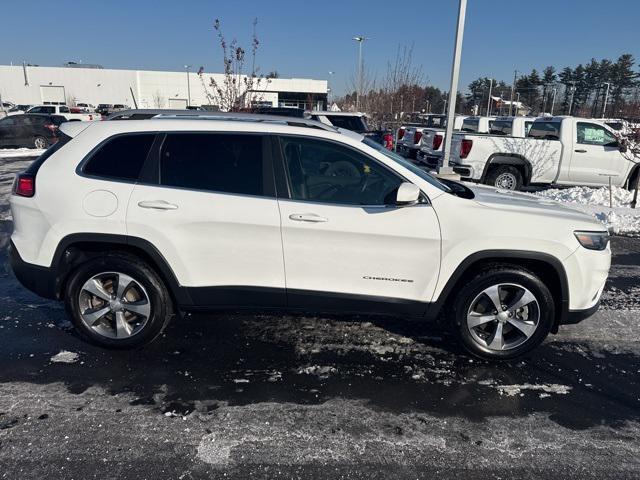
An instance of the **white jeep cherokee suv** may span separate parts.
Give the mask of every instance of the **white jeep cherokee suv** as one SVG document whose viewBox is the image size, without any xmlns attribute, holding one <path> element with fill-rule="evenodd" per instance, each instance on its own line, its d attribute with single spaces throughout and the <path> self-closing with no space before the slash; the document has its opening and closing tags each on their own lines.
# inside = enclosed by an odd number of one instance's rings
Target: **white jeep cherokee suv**
<svg viewBox="0 0 640 480">
<path fill-rule="evenodd" d="M 409 162 L 360 135 L 306 119 L 218 114 L 193 118 L 168 117 L 120 122 L 66 123 L 60 129 L 66 135 L 16 178 L 11 204 L 14 223 L 11 245 L 12 268 L 23 285 L 44 297 L 63 300 L 76 329 L 89 340 L 105 347 L 137 347 L 157 337 L 175 312 L 240 308 L 383 314 L 427 319 L 446 318 L 468 352 L 489 359 L 510 359 L 531 350 L 560 325 L 577 322 L 595 312 L 608 274 L 610 259 L 607 231 L 589 216 L 531 196 L 437 180 Z"/>
</svg>

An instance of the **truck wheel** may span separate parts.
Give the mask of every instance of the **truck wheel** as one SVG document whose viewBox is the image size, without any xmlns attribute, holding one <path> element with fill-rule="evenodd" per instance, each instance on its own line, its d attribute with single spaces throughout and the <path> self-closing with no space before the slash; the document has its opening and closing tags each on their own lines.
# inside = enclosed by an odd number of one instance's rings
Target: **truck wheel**
<svg viewBox="0 0 640 480">
<path fill-rule="evenodd" d="M 65 293 L 65 304 L 66 310 L 78 332 L 87 340 L 102 347 L 120 349 L 140 347 L 152 341 L 159 336 L 168 323 L 173 313 L 172 300 L 163 282 L 153 269 L 136 257 L 115 253 L 108 253 L 98 258 L 91 259 L 76 269 L 70 276 Z"/>
<path fill-rule="evenodd" d="M 518 169 L 509 165 L 501 165 L 491 168 L 486 179 L 486 184 L 494 186 L 494 187 L 506 190 L 519 190 L 523 183 L 522 175 Z"/>
<path fill-rule="evenodd" d="M 637 188 L 639 183 L 640 183 L 640 168 L 637 168 L 633 173 L 628 183 L 628 189 L 629 191 L 633 191 Z"/>
<path fill-rule="evenodd" d="M 456 297 L 452 309 L 452 317 L 454 332 L 466 350 L 476 356 L 491 360 L 507 360 L 516 358 L 530 351 L 541 343 L 549 333 L 554 323 L 555 311 L 553 298 L 548 288 L 538 277 L 528 270 L 512 265 L 497 265 L 478 274 L 465 285 Z"/>
<path fill-rule="evenodd" d="M 44 137 L 40 136 L 36 136 L 34 139 L 33 144 L 35 148 L 39 149 L 43 149 L 47 148 L 49 143 L 47 139 Z"/>
</svg>

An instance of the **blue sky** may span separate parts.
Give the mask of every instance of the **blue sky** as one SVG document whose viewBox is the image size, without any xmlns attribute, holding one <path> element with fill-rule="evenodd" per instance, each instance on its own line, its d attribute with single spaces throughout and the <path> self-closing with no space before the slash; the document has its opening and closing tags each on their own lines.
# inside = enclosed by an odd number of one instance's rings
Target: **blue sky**
<svg viewBox="0 0 640 480">
<path fill-rule="evenodd" d="M 359 33 L 371 37 L 364 49 L 367 68 L 381 77 L 399 45 L 414 45 L 415 62 L 421 65 L 429 83 L 442 88 L 448 88 L 458 2 L 454 0 L 416 0 L 399 3 L 375 0 L 271 1 L 234 1 L 66 0 L 46 1 L 3 2 L 0 32 L 0 65 L 25 61 L 42 65 L 57 66 L 68 60 L 102 64 L 105 68 L 180 70 L 184 64 L 203 65 L 207 71 L 221 71 L 221 55 L 212 29 L 214 18 L 220 18 L 228 39 L 235 37 L 244 45 L 249 46 L 252 18 L 258 17 L 258 34 L 261 44 L 257 60 L 263 73 L 276 69 L 283 77 L 306 77 L 326 79 L 329 71 L 334 71 L 331 81 L 334 93 L 343 94 L 355 68 L 357 51 L 353 36 Z M 514 68 L 524 72 L 551 64 L 561 67 L 604 57 L 614 59 L 626 52 L 640 58 L 640 0 L 468 0 L 468 6 L 461 74 L 461 88 L 480 75 L 511 81 Z"/>
</svg>

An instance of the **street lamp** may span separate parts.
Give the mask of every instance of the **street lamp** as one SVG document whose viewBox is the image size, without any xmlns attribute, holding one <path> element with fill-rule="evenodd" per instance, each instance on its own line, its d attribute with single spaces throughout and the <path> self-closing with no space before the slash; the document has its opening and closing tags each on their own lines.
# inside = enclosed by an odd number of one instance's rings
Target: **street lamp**
<svg viewBox="0 0 640 480">
<path fill-rule="evenodd" d="M 444 176 L 454 176 L 453 170 L 449 165 L 450 152 L 453 133 L 455 110 L 456 105 L 458 84 L 461 54 L 462 48 L 466 10 L 467 0 L 460 0 L 459 5 L 456 34 L 456 38 L 449 93 L 449 100 L 445 138 L 443 149 L 443 164 L 438 170 L 438 174 Z"/>
<path fill-rule="evenodd" d="M 489 93 L 487 105 L 487 116 L 490 116 L 491 106 L 491 97 L 492 93 L 493 79 L 490 79 Z"/>
<path fill-rule="evenodd" d="M 362 46 L 364 41 L 370 39 L 361 35 L 359 36 L 355 36 L 351 39 L 359 43 L 358 63 L 357 67 L 358 75 L 358 85 L 356 91 L 356 110 L 360 111 L 359 110 L 360 106 L 360 97 L 362 93 L 363 84 L 363 76 L 362 53 Z"/>
<path fill-rule="evenodd" d="M 185 71 L 186 71 L 187 81 L 188 98 L 187 103 L 187 108 L 191 107 L 190 106 L 191 101 L 190 90 L 190 86 L 189 69 L 193 66 L 191 65 L 184 65 Z"/>
<path fill-rule="evenodd" d="M 327 91 L 328 89 L 327 96 L 327 111 L 329 108 L 329 104 L 328 106 L 329 100 L 329 96 L 332 91 L 331 88 L 330 84 L 331 80 L 330 80 L 332 75 L 336 74 L 335 73 L 334 71 L 328 71 L 329 78 L 328 80 Z"/>
<path fill-rule="evenodd" d="M 602 118 L 605 118 L 605 116 L 608 100 L 610 85 L 611 85 L 610 82 L 606 82 L 602 83 L 607 85 L 603 107 L 602 114 Z"/>
</svg>

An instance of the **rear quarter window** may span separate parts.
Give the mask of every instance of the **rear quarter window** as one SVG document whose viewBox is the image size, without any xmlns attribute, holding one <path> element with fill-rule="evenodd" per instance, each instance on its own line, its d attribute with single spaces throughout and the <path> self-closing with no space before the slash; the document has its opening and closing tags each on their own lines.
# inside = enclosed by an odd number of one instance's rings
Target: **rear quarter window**
<svg viewBox="0 0 640 480">
<path fill-rule="evenodd" d="M 140 134 L 129 134 L 112 137 L 100 145 L 88 158 L 82 168 L 82 172 L 87 175 L 111 179 L 130 181 L 137 181 L 155 138 L 155 133 L 142 133 Z"/>
<path fill-rule="evenodd" d="M 550 140 L 560 140 L 560 122 L 542 121 L 535 121 L 531 126 L 527 135 L 527 137 L 532 138 Z"/>
</svg>

